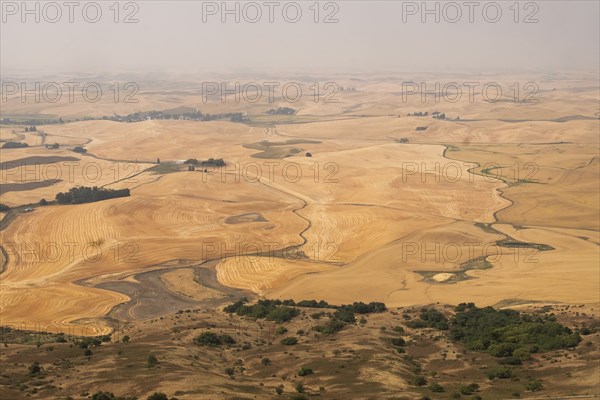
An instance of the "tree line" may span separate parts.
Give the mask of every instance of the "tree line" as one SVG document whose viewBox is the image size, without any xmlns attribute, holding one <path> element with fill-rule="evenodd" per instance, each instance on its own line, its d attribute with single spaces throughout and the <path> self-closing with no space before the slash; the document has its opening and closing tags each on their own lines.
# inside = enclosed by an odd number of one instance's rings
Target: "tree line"
<svg viewBox="0 0 600 400">
<path fill-rule="evenodd" d="M 60 204 L 81 204 L 105 200 L 115 198 L 126 197 L 130 196 L 130 190 L 126 188 L 117 190 L 113 189 L 107 189 L 99 187 L 88 187 L 80 186 L 71 188 L 68 192 L 59 192 L 54 199 Z"/>
</svg>

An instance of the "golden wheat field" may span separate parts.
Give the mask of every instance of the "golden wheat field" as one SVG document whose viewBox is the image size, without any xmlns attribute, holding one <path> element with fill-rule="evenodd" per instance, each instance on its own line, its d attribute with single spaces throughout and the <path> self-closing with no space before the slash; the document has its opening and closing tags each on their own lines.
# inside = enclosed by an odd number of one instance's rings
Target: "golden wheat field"
<svg viewBox="0 0 600 400">
<path fill-rule="evenodd" d="M 194 91 L 141 92 L 141 103 L 120 109 L 114 104 L 55 105 L 26 111 L 45 115 L 94 116 L 174 108 L 172 103 L 213 112 L 248 112 L 250 122 L 170 120 L 150 119 L 132 123 L 98 119 L 37 126 L 37 132 L 27 132 L 24 125 L 1 125 L 0 140 L 27 143 L 28 148 L 2 149 L 2 203 L 12 208 L 3 217 L 0 235 L 3 251 L 0 309 L 3 321 L 46 327 L 69 326 L 88 334 L 111 331 L 107 317 L 129 302 L 144 308 L 144 300 L 127 287 L 157 272 L 157 299 L 169 292 L 182 301 L 218 301 L 228 289 L 264 298 L 321 299 L 337 305 L 357 301 L 381 301 L 390 306 L 471 301 L 484 305 L 511 303 L 593 303 L 598 301 L 599 183 L 597 91 L 585 80 L 547 80 L 553 89 L 539 93 L 539 103 L 467 101 L 427 104 L 413 97 L 403 102 L 400 82 L 345 80 L 357 90 L 340 93 L 338 103 L 325 104 L 303 101 L 292 106 L 298 110 L 293 117 L 268 116 L 265 111 L 281 104 L 204 103 Z M 76 186 L 96 186 L 111 189 L 130 189 L 131 196 L 90 203 L 64 205 L 53 202 L 55 195 Z M 190 170 L 183 160 L 224 159 L 226 166 L 207 165 Z M 205 267 L 211 276 L 202 282 L 189 268 Z M 122 313 L 132 320 L 145 318 L 139 307 Z M 10 112 L 24 113 L 23 105 L 16 101 L 5 105 Z M 445 112 L 448 119 L 431 119 L 433 111 Z M 72 151 L 76 146 L 85 147 L 85 154 Z M 429 116 L 411 115 L 426 110 Z M 41 198 L 51 203 L 39 207 Z"/>
</svg>

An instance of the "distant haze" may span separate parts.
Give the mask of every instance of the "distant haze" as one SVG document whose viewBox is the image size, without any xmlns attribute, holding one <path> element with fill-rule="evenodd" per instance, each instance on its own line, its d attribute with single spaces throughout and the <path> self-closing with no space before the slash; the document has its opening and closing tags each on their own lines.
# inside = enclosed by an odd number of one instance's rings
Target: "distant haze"
<svg viewBox="0 0 600 400">
<path fill-rule="evenodd" d="M 599 1 L 550 1 L 520 2 L 516 8 L 513 1 L 498 1 L 502 14 L 497 23 L 487 22 L 496 19 L 496 6 L 481 1 L 472 9 L 474 22 L 469 22 L 469 10 L 464 1 L 437 3 L 439 23 L 435 23 L 436 13 L 422 15 L 422 2 L 382 1 L 352 1 L 320 2 L 318 17 L 313 1 L 280 2 L 272 7 L 274 23 L 270 23 L 268 2 L 258 1 L 249 7 L 247 2 L 238 3 L 240 22 L 236 23 L 234 14 L 225 15 L 227 21 L 222 23 L 222 2 L 182 1 L 144 1 L 119 3 L 118 16 L 113 1 L 97 1 L 103 12 L 97 23 L 85 22 L 82 8 L 90 2 L 81 2 L 73 11 L 74 23 L 69 22 L 69 9 L 58 1 L 62 17 L 46 2 L 27 2 L 32 14 L 23 15 L 22 2 L 2 2 L 0 66 L 3 74 L 19 71 L 40 70 L 47 74 L 74 72 L 140 73 L 149 72 L 239 71 L 290 72 L 310 71 L 359 72 L 400 70 L 405 71 L 519 71 L 598 70 L 600 55 Z M 296 17 L 297 3 L 303 14 L 296 24 L 284 20 L 284 5 L 290 21 Z M 96 8 L 87 5 L 87 19 L 95 19 Z M 262 19 L 252 24 L 257 8 L 262 12 Z M 138 23 L 122 23 L 128 14 Z M 427 2 L 426 7 L 435 11 L 436 2 Z M 227 2 L 228 9 L 235 10 L 236 2 Z M 328 15 L 338 23 L 323 23 Z M 463 16 L 453 24 L 458 9 Z M 41 22 L 35 22 L 37 12 Z"/>
</svg>

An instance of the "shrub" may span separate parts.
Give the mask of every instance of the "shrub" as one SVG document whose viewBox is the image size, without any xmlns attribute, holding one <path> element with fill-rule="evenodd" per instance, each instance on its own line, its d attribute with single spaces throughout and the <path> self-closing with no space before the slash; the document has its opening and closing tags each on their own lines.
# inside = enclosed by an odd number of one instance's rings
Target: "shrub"
<svg viewBox="0 0 600 400">
<path fill-rule="evenodd" d="M 354 313 L 354 312 L 348 309 L 342 309 L 335 312 L 334 311 L 333 317 L 347 323 L 354 323 L 356 320 Z"/>
<path fill-rule="evenodd" d="M 441 330 L 448 330 L 448 320 L 443 314 L 436 310 L 432 308 L 422 308 L 419 319 L 412 320 L 406 323 L 408 327 L 415 328 L 422 328 L 426 327 L 433 328 Z"/>
<path fill-rule="evenodd" d="M 284 386 L 282 385 L 280 385 L 275 388 L 275 392 L 279 395 L 281 395 L 284 391 Z"/>
<path fill-rule="evenodd" d="M 298 376 L 305 376 L 310 375 L 314 373 L 312 369 L 310 368 L 305 367 L 301 367 L 298 373 Z"/>
<path fill-rule="evenodd" d="M 531 358 L 531 352 L 529 348 L 521 347 L 516 349 L 513 352 L 513 356 L 518 358 L 521 360 L 527 360 Z"/>
<path fill-rule="evenodd" d="M 194 343 L 200 346 L 219 346 L 224 344 L 229 345 L 235 344 L 235 340 L 231 336 L 227 335 L 222 335 L 220 336 L 213 332 L 205 332 L 200 335 L 194 339 Z"/>
<path fill-rule="evenodd" d="M 429 389 L 433 392 L 436 393 L 440 393 L 445 391 L 445 389 L 439 384 L 434 382 L 429 385 Z"/>
<path fill-rule="evenodd" d="M 543 389 L 543 385 L 541 380 L 531 380 L 526 383 L 526 389 L 533 392 L 542 390 Z"/>
<path fill-rule="evenodd" d="M 413 384 L 416 386 L 425 386 L 427 383 L 427 379 L 424 377 L 420 375 L 417 375 L 413 380 Z"/>
<path fill-rule="evenodd" d="M 287 337 L 281 340 L 281 344 L 286 345 L 294 345 L 298 343 L 298 339 L 294 337 Z"/>
<path fill-rule="evenodd" d="M 235 340 L 229 335 L 222 335 L 219 337 L 222 343 L 222 344 L 231 345 L 235 344 Z"/>
<path fill-rule="evenodd" d="M 299 393 L 304 393 L 305 391 L 304 387 L 302 383 L 297 383 L 295 386 L 296 391 Z"/>
<path fill-rule="evenodd" d="M 517 357 L 509 356 L 511 357 L 506 357 L 499 360 L 498 361 L 499 364 L 506 365 L 520 365 L 523 363 L 522 362 L 521 358 Z"/>
<path fill-rule="evenodd" d="M 0 212 L 6 212 L 10 210 L 10 206 L 9 208 L 7 205 L 0 203 Z"/>
<path fill-rule="evenodd" d="M 147 363 L 148 368 L 152 368 L 156 366 L 159 363 L 157 358 L 153 355 L 151 354 L 148 356 Z"/>
<path fill-rule="evenodd" d="M 488 378 L 491 380 L 498 378 L 499 379 L 508 379 L 513 377 L 513 372 L 510 368 L 506 367 L 498 367 L 490 370 L 487 374 Z"/>
<path fill-rule="evenodd" d="M 114 400 L 115 398 L 114 394 L 109 392 L 97 392 L 93 394 L 91 398 L 93 400 Z"/>
<path fill-rule="evenodd" d="M 270 359 L 265 357 L 261 359 L 261 364 L 266 366 L 271 364 L 272 363 Z"/>
<path fill-rule="evenodd" d="M 406 345 L 406 341 L 402 338 L 394 338 L 391 340 L 391 344 L 394 346 L 398 346 L 397 347 L 401 346 L 405 346 Z"/>
<path fill-rule="evenodd" d="M 218 346 L 222 344 L 222 342 L 220 338 L 216 333 L 212 332 L 204 332 L 194 339 L 195 344 L 202 346 Z"/>
<path fill-rule="evenodd" d="M 284 328 L 286 327 L 280 326 L 278 327 L 277 328 L 275 332 L 278 334 L 284 334 L 288 332 L 288 329 Z"/>
<path fill-rule="evenodd" d="M 464 395 L 470 395 L 474 393 L 479 390 L 479 385 L 475 383 L 472 383 L 466 386 L 462 386 L 460 390 L 460 393 Z"/>
<path fill-rule="evenodd" d="M 147 400 L 168 400 L 168 399 L 167 395 L 161 392 L 155 392 L 155 393 L 148 397 Z"/>
<path fill-rule="evenodd" d="M 330 319 L 328 322 L 323 325 L 320 325 L 313 327 L 314 330 L 320 333 L 331 335 L 336 333 L 344 328 L 346 324 L 343 322 L 337 319 Z"/>
<path fill-rule="evenodd" d="M 34 361 L 28 369 L 29 370 L 29 374 L 30 376 L 34 376 L 40 374 L 42 370 L 43 369 L 39 363 L 40 362 Z"/>
<path fill-rule="evenodd" d="M 299 315 L 299 311 L 295 308 L 284 306 L 280 306 L 272 310 L 267 314 L 266 319 L 269 320 L 281 323 L 281 322 L 285 322 L 289 321 L 296 316 Z"/>
<path fill-rule="evenodd" d="M 230 367 L 226 367 L 228 368 L 225 368 L 225 373 L 230 376 L 233 376 L 235 371 L 234 368 Z"/>
</svg>

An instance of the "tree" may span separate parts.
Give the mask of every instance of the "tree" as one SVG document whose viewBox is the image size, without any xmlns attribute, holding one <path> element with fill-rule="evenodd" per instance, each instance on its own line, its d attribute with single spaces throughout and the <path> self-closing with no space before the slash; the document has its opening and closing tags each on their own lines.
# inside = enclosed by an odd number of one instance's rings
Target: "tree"
<svg viewBox="0 0 600 400">
<path fill-rule="evenodd" d="M 5 149 L 14 148 L 24 148 L 29 147 L 27 143 L 15 142 L 7 142 L 2 145 L 2 148 L 7 148 Z"/>
<path fill-rule="evenodd" d="M 232 376 L 233 376 L 235 371 L 234 368 L 230 367 L 226 367 L 228 368 L 225 368 L 225 371 L 227 375 Z"/>
<path fill-rule="evenodd" d="M 112 189 L 107 189 L 100 187 L 90 187 L 80 186 L 71 188 L 68 192 L 59 192 L 55 198 L 59 204 L 80 204 L 106 200 L 109 199 L 130 196 L 130 189 L 120 189 L 116 190 Z"/>
<path fill-rule="evenodd" d="M 10 210 L 10 206 L 9 208 L 7 205 L 0 203 L 0 212 L 6 212 Z"/>
<path fill-rule="evenodd" d="M 160 163 L 160 158 L 157 158 L 156 164 L 160 164 L 161 162 Z"/>
<path fill-rule="evenodd" d="M 49 203 L 44 199 L 42 198 L 39 203 L 39 205 L 44 206 L 45 206 Z"/>
<path fill-rule="evenodd" d="M 73 153 L 74 152 L 82 154 L 87 153 L 87 150 L 84 148 L 80 146 L 77 146 L 72 149 Z"/>
<path fill-rule="evenodd" d="M 284 386 L 282 385 L 280 385 L 275 388 L 275 392 L 279 395 L 283 394 L 284 390 Z"/>
</svg>

